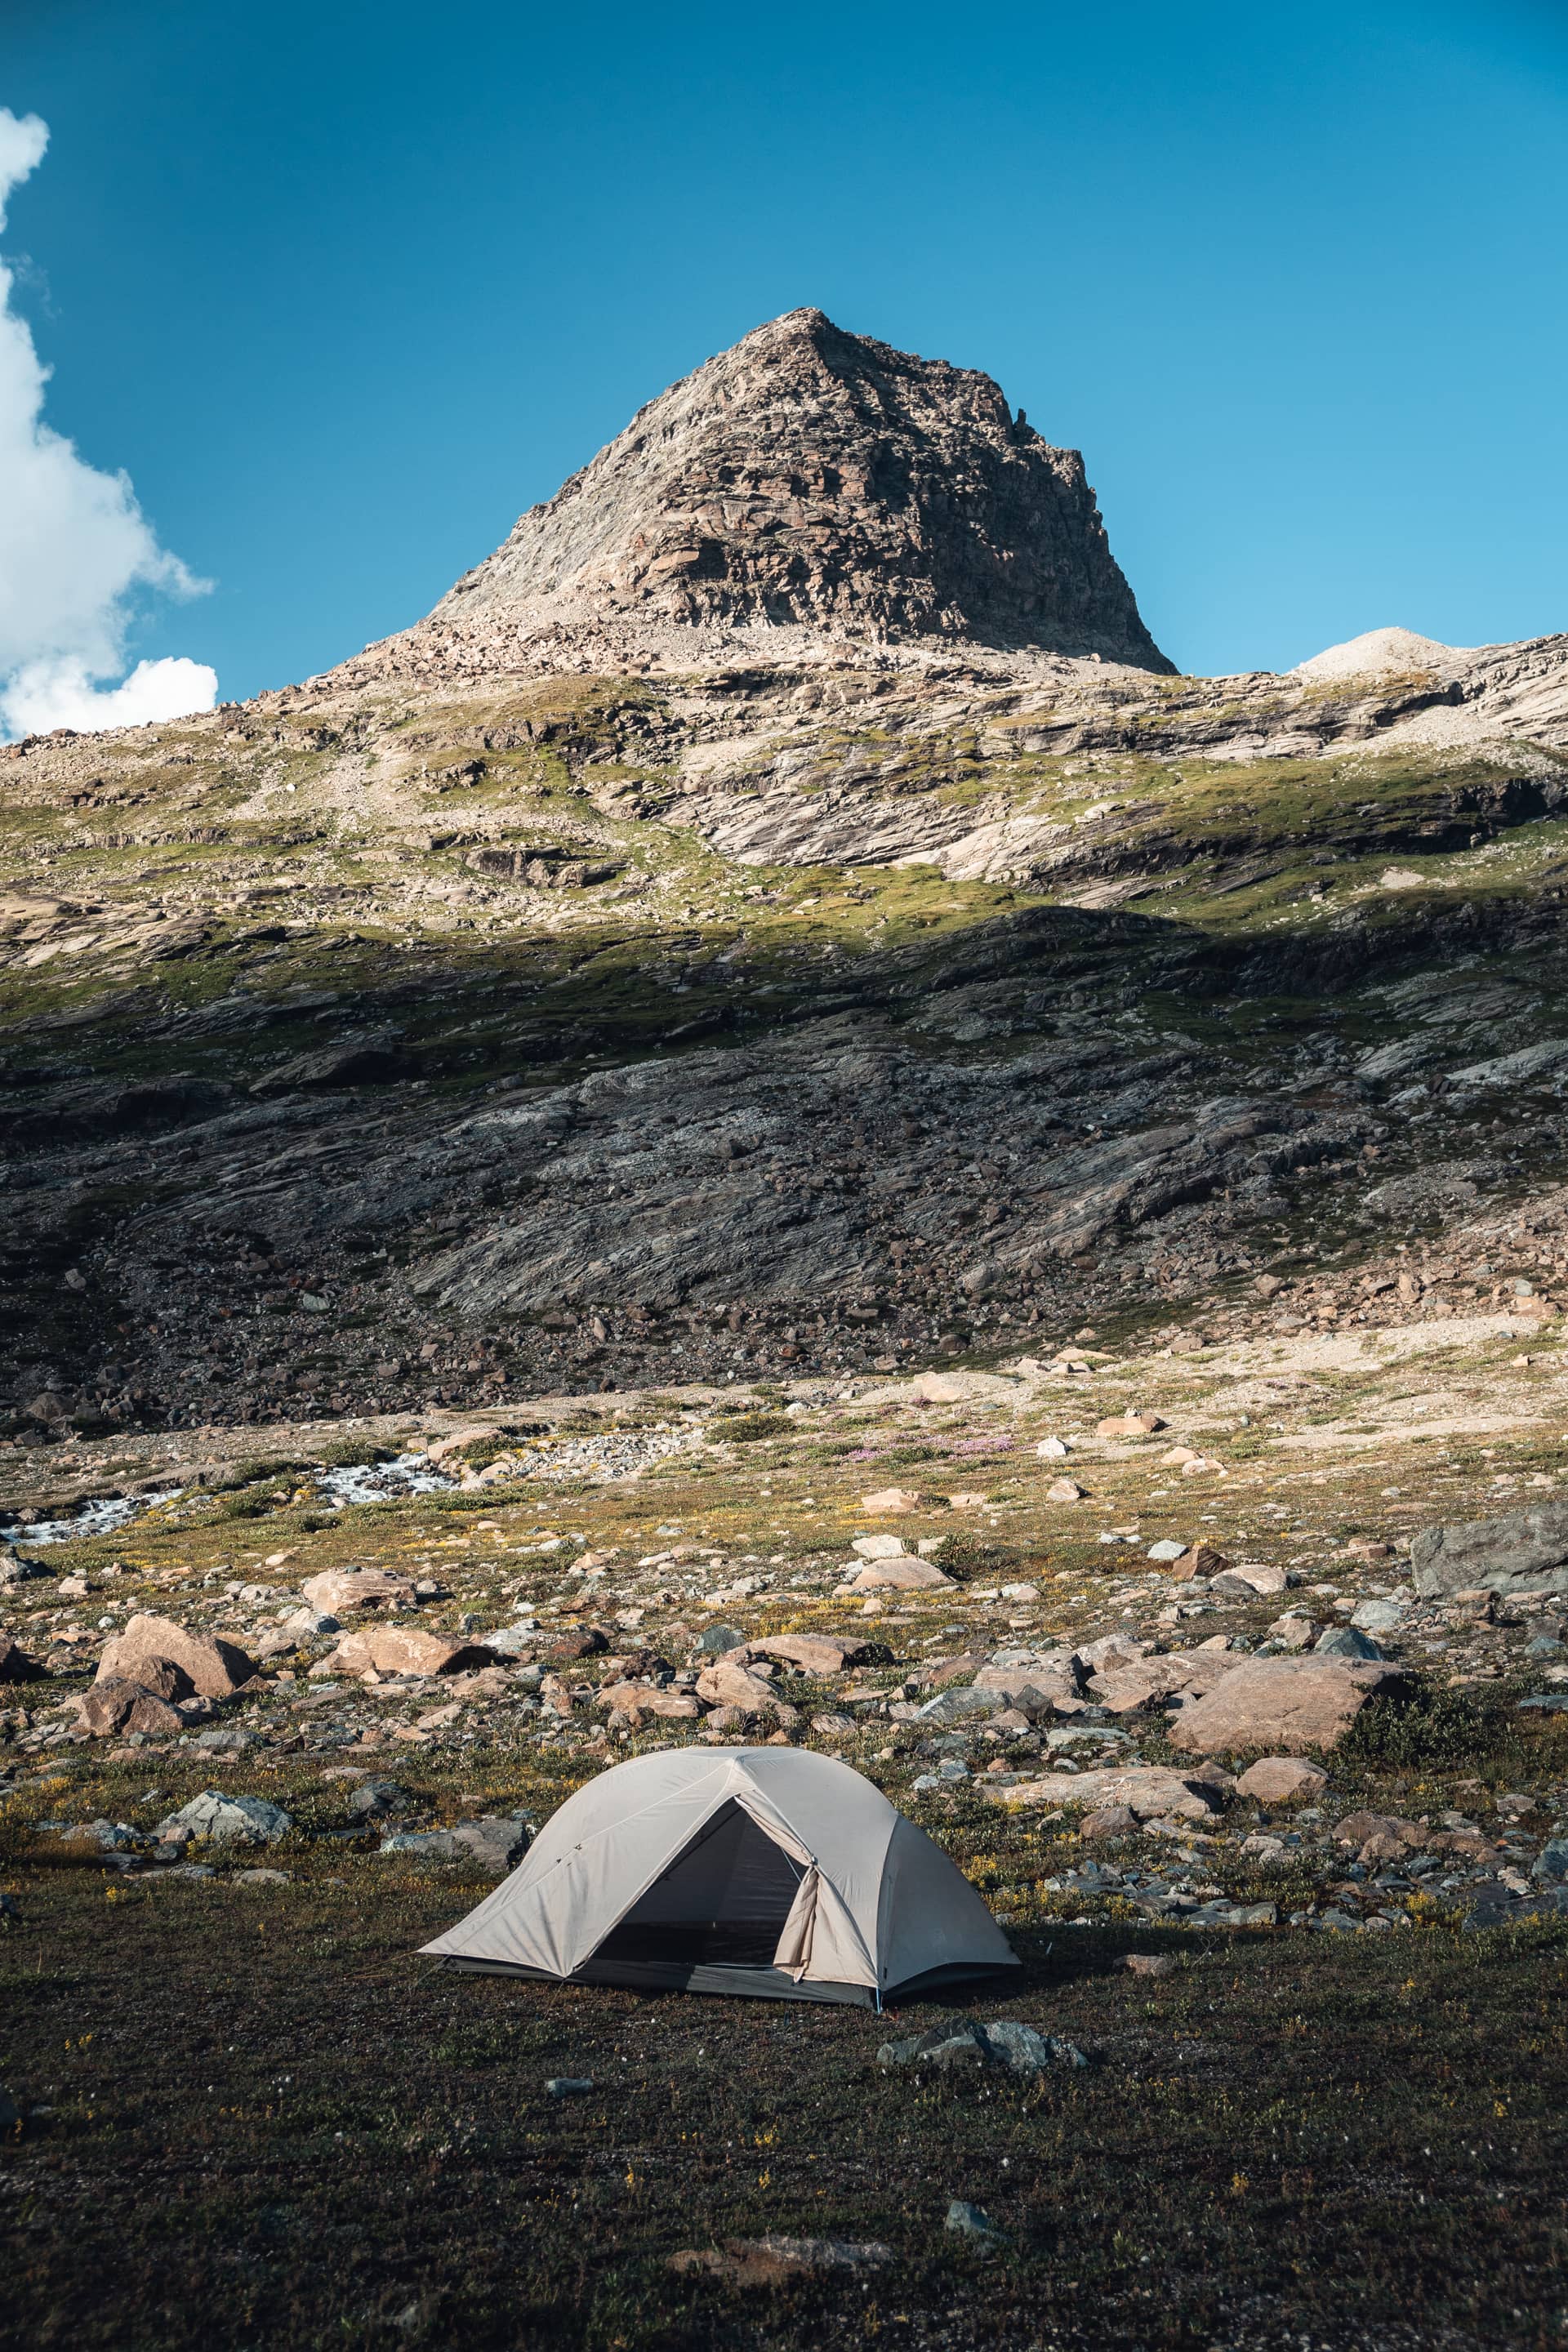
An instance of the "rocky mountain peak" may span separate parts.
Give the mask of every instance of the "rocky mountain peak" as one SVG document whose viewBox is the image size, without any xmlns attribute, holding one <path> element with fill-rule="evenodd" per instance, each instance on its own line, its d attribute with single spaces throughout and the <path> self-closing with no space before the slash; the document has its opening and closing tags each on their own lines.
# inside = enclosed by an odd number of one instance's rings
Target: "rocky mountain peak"
<svg viewBox="0 0 1568 2352">
<path fill-rule="evenodd" d="M 1108 659 L 1169 673 L 1112 554 L 1079 454 L 1045 442 L 985 373 L 914 356 L 838 328 L 817 309 L 799 309 L 762 326 L 641 409 L 626 429 L 550 500 L 525 512 L 503 546 L 456 585 L 413 637 L 458 640 L 480 657 L 595 638 L 600 657 L 651 644 L 780 628 L 886 644 L 942 640 Z"/>
</svg>

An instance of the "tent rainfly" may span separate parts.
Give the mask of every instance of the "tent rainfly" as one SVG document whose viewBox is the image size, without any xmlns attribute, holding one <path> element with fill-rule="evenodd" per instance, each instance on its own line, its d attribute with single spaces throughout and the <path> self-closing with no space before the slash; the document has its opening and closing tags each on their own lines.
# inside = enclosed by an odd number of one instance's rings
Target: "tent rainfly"
<svg viewBox="0 0 1568 2352">
<path fill-rule="evenodd" d="M 466 1919 L 423 1949 L 450 1968 L 552 1980 L 880 2006 L 885 1999 L 1020 1965 L 980 1897 L 947 1856 L 866 1780 L 842 1762 L 807 1750 L 767 1747 L 724 1749 L 674 1748 L 629 1760 L 594 1779 L 556 1811 L 518 1867 Z"/>
</svg>

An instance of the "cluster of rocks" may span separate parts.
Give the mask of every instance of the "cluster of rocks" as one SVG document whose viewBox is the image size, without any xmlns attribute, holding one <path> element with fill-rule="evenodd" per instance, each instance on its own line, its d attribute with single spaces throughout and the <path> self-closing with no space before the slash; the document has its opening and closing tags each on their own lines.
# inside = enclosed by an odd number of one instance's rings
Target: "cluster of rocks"
<svg viewBox="0 0 1568 2352">
<path fill-rule="evenodd" d="M 1384 1931 L 1409 1927 L 1413 1918 L 1450 1910 L 1479 1928 L 1534 1917 L 1568 1916 L 1568 1789 L 1544 1794 L 1521 1790 L 1498 1797 L 1489 1826 L 1455 1807 L 1415 1821 L 1356 1808 L 1335 1818 L 1328 1805 L 1303 1806 L 1286 1818 L 1264 1812 L 1229 1843 L 1175 1818 L 1176 1810 L 1141 1824 L 1128 1806 L 1097 1810 L 1083 1821 L 1083 1835 L 1097 1842 L 1096 1854 L 1041 1882 L 1042 1892 L 1074 1908 L 1081 1920 L 1141 1916 L 1153 1924 L 1198 1929 L 1269 1927 L 1280 1924 L 1328 1932 Z M 1278 1876 L 1290 1891 L 1285 1898 L 1236 1899 L 1214 1880 L 1249 1874 L 1262 1885 Z M 1165 1858 L 1145 1860 L 1125 1850 L 1135 1830 L 1164 1845 Z"/>
<path fill-rule="evenodd" d="M 1251 1293 L 1268 1310 L 1265 1316 L 1246 1305 L 1206 1312 L 1194 1320 L 1212 1335 L 1237 1328 L 1267 1328 L 1280 1335 L 1384 1327 L 1391 1313 L 1426 1322 L 1500 1311 L 1517 1322 L 1522 1338 L 1556 1324 L 1568 1300 L 1568 1247 L 1548 1216 L 1538 1237 L 1521 1248 L 1518 1240 L 1494 1239 L 1490 1253 L 1483 1237 L 1456 1231 L 1421 1244 L 1399 1244 L 1394 1254 L 1342 1268 L 1331 1267 L 1290 1276 L 1265 1273 L 1253 1279 Z"/>
<path fill-rule="evenodd" d="M 878 2063 L 885 2067 L 909 2066 L 945 2073 L 989 2065 L 1026 2078 L 1037 2078 L 1056 2067 L 1086 2068 L 1089 2062 L 1084 2053 L 1068 2040 L 1019 2021 L 1002 2020 L 984 2024 L 965 2017 L 882 2044 L 877 2052 Z"/>
<path fill-rule="evenodd" d="M 353 1767 L 338 1767 L 332 1776 L 348 1783 L 349 1828 L 319 1832 L 312 1840 L 284 1807 L 258 1796 L 208 1789 L 150 1826 L 98 1817 L 80 1824 L 42 1821 L 38 1829 L 68 1840 L 91 1842 L 107 1864 L 123 1872 L 152 1864 L 160 1876 L 213 1878 L 220 1864 L 242 1864 L 235 1874 L 247 1883 L 286 1883 L 289 1874 L 274 1868 L 246 1866 L 247 1849 L 289 1842 L 324 1843 L 337 1855 L 373 1841 L 377 1853 L 464 1865 L 500 1877 L 523 1858 L 532 1832 L 525 1815 L 485 1815 L 447 1826 L 419 1828 L 414 1817 L 414 1801 L 397 1783 Z"/>
<path fill-rule="evenodd" d="M 980 1604 L 1038 1598 L 1034 1585 L 960 1586 L 942 1570 L 941 1538 L 910 1552 L 890 1533 L 858 1538 L 847 1564 L 795 1570 L 784 1590 L 817 1601 L 813 1631 L 748 1633 L 721 1612 L 777 1596 L 774 1571 L 681 1541 L 622 1571 L 612 1556 L 574 1549 L 549 1602 L 522 1604 L 510 1624 L 429 1622 L 449 1596 L 441 1580 L 370 1568 L 328 1570 L 297 1588 L 235 1585 L 218 1606 L 256 1610 L 249 1622 L 210 1633 L 144 1613 L 60 1654 L 67 1671 L 98 1660 L 93 1685 L 51 1705 L 39 1662 L 9 1635 L 0 1663 L 22 1703 L 5 1725 L 18 1757 L 56 1758 L 84 1740 L 117 1741 L 112 1756 L 320 1756 L 353 1786 L 353 1818 L 394 1854 L 504 1870 L 521 1849 L 518 1819 L 447 1825 L 405 1819 L 407 1798 L 365 1758 L 387 1747 L 489 1748 L 509 1742 L 606 1761 L 643 1738 L 812 1740 L 865 1760 L 871 1738 L 887 1778 L 931 1803 L 967 1790 L 1060 1836 L 1079 1832 L 1095 1857 L 1041 1881 L 1039 1896 L 1061 1907 L 1108 1903 L 1195 1926 L 1385 1923 L 1433 1897 L 1489 1917 L 1562 1907 L 1562 1831 L 1550 1793 L 1515 1792 L 1500 1829 L 1466 1815 L 1365 1819 L 1351 1805 L 1348 1857 L 1337 1822 L 1331 1756 L 1367 1706 L 1418 1703 L 1417 1649 L 1447 1654 L 1439 1626 L 1481 1627 L 1527 1666 L 1563 1675 L 1563 1643 L 1550 1614 L 1568 1591 L 1568 1506 L 1555 1502 L 1499 1520 L 1429 1529 L 1415 1543 L 1416 1577 L 1447 1591 L 1355 1601 L 1348 1616 L 1374 1626 L 1394 1656 L 1347 1656 L 1316 1626 L 1317 1648 L 1295 1647 L 1288 1614 L 1268 1633 L 1213 1633 L 1187 1649 L 1127 1629 L 1075 1644 L 981 1638 L 900 1655 L 894 1644 L 920 1615 L 882 1616 L 874 1633 L 822 1624 L 823 1605 L 886 1611 L 883 1600 L 962 1607 L 980 1633 Z M 1165 1539 L 1150 1549 L 1175 1609 L 1256 1611 L 1288 1574 Z M 208 1791 L 185 1829 L 207 1844 L 253 1834 Z M 106 1851 L 160 1853 L 188 1842 L 172 1820 L 145 1841 L 116 1833 Z M 1114 1859 L 1118 1840 L 1176 1853 L 1183 1867 Z M 892 1488 L 865 1497 L 867 1507 L 900 1507 L 917 1498 Z M 708 1622 L 697 1632 L 675 1612 L 696 1598 Z M 1293 1892 L 1283 1906 L 1264 1883 L 1285 1872 Z M 1215 1759 L 1264 1752 L 1238 1776 Z M 536 1549 L 547 1562 L 563 1540 L 547 1533 Z M 1321 1884 L 1303 1906 L 1301 1865 Z M 1525 1705 L 1568 1704 L 1550 1688 Z"/>
<path fill-rule="evenodd" d="M 257 1665 L 244 1652 L 224 1639 L 189 1632 L 171 1620 L 137 1613 L 104 1645 L 93 1686 L 81 1702 L 81 1725 L 91 1737 L 126 1736 L 157 1738 L 187 1732 L 193 1726 L 207 1722 L 220 1703 L 233 1698 L 258 1680 Z"/>
</svg>

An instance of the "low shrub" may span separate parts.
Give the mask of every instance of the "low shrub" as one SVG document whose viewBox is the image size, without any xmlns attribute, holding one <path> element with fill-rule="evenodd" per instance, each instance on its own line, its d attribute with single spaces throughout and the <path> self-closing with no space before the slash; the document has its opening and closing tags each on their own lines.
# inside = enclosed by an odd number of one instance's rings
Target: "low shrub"
<svg viewBox="0 0 1568 2352">
<path fill-rule="evenodd" d="M 232 1494 L 219 1506 L 219 1519 L 236 1521 L 256 1519 L 266 1516 L 289 1500 L 289 1489 L 279 1487 Z"/>
<path fill-rule="evenodd" d="M 285 1476 L 308 1474 L 317 1466 L 315 1460 L 280 1455 L 243 1458 L 230 1466 L 223 1475 L 211 1482 L 209 1491 L 220 1494 L 231 1492 Z"/>
<path fill-rule="evenodd" d="M 323 1447 L 315 1457 L 312 1467 L 332 1469 L 346 1469 L 370 1466 L 395 1459 L 395 1449 L 385 1444 L 363 1440 L 344 1440 Z"/>
<path fill-rule="evenodd" d="M 789 1433 L 793 1425 L 786 1414 L 778 1412 L 741 1410 L 718 1415 L 711 1425 L 711 1435 L 723 1442 L 749 1443 L 779 1437 Z"/>
<path fill-rule="evenodd" d="M 1375 1698 L 1363 1708 L 1339 1743 L 1334 1755 L 1337 1767 L 1373 1773 L 1391 1769 L 1501 1761 L 1520 1749 L 1519 1726 L 1506 1696 L 1500 1692 L 1423 1687 L 1407 1702 Z"/>
</svg>

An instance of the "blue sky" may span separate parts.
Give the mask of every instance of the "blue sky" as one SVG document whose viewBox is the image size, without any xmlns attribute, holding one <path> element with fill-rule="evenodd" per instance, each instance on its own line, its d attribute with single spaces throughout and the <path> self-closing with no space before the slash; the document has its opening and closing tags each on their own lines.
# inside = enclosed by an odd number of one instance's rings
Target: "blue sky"
<svg viewBox="0 0 1568 2352">
<path fill-rule="evenodd" d="M 662 386 L 768 316 L 805 302 L 896 345 L 989 370 L 1047 438 L 1083 448 L 1117 552 L 1157 639 L 1189 670 L 1280 667 L 1363 629 L 1394 622 L 1460 644 L 1567 627 L 1568 436 L 1564 429 L 1568 43 L 1562 9 L 1520 5 L 1012 7 L 960 12 L 921 5 L 545 12 L 492 0 L 33 0 L 0 25 L 0 104 L 48 124 L 48 152 L 12 195 L 3 245 L 48 382 L 45 416 L 95 467 L 125 470 L 158 541 L 214 586 L 194 601 L 142 594 L 122 658 L 183 656 L 214 666 L 226 698 L 310 674 L 413 619 Z"/>
</svg>

